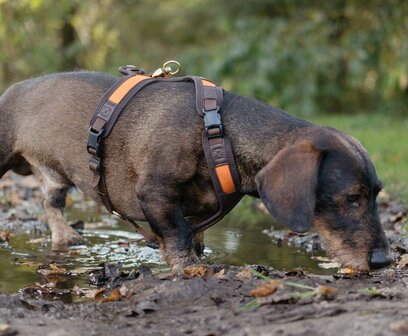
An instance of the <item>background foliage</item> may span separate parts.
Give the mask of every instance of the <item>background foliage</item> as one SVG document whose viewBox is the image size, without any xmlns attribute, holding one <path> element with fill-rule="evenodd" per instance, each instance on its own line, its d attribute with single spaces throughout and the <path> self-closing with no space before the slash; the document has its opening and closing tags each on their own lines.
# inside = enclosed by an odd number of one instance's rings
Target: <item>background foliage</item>
<svg viewBox="0 0 408 336">
<path fill-rule="evenodd" d="M 117 73 L 117 66 L 134 63 L 150 72 L 167 60 L 176 59 L 182 63 L 184 74 L 193 74 L 207 77 L 221 84 L 227 90 L 254 97 L 316 122 L 331 125 L 351 133 L 363 142 L 369 151 L 387 190 L 408 203 L 408 74 L 408 0 L 330 0 L 123 0 L 0 0 L 0 92 L 14 82 L 49 72 L 84 69 Z"/>
<path fill-rule="evenodd" d="M 81 68 L 115 73 L 118 66 L 124 64 L 137 64 L 150 71 L 172 57 L 183 64 L 184 73 L 202 75 L 217 81 L 227 89 L 272 103 L 295 114 L 306 116 L 320 113 L 383 112 L 390 114 L 408 114 L 408 1 L 400 0 L 379 1 L 335 0 L 330 1 L 280 0 L 129 0 L 125 1 L 105 0 L 14 0 L 0 0 L 0 90 L 19 80 L 44 73 Z"/>
</svg>

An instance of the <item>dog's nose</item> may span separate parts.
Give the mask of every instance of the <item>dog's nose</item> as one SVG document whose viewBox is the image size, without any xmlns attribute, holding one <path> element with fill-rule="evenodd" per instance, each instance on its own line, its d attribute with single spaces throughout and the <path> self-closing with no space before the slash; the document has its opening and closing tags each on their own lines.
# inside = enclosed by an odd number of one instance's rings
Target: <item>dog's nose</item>
<svg viewBox="0 0 408 336">
<path fill-rule="evenodd" d="M 387 251 L 386 251 L 382 249 L 373 249 L 371 253 L 369 255 L 369 262 L 370 268 L 375 269 L 381 268 L 387 266 L 392 263 L 393 259 L 388 255 Z"/>
</svg>

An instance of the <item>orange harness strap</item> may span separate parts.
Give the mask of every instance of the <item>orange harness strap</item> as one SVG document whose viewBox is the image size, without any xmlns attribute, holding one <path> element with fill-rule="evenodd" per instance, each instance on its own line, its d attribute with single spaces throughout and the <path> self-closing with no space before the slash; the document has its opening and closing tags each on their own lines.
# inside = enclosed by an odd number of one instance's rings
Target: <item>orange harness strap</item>
<svg viewBox="0 0 408 336">
<path fill-rule="evenodd" d="M 234 160 L 231 145 L 224 133 L 220 110 L 223 99 L 223 90 L 210 81 L 199 77 L 187 77 L 167 78 L 146 76 L 143 72 L 133 69 L 125 69 L 125 76 L 118 80 L 105 94 L 98 106 L 90 122 L 87 150 L 92 156 L 89 163 L 89 167 L 94 174 L 92 182 L 93 188 L 97 189 L 103 203 L 109 211 L 132 223 L 138 232 L 143 235 L 147 242 L 155 242 L 155 236 L 151 233 L 146 231 L 133 220 L 125 215 L 117 213 L 110 199 L 103 171 L 103 140 L 108 137 L 116 121 L 130 100 L 141 90 L 146 86 L 159 81 L 172 82 L 190 81 L 195 83 L 197 112 L 204 117 L 203 147 L 211 176 L 219 203 L 219 208 L 216 213 L 204 221 L 193 226 L 193 231 L 198 232 L 202 231 L 216 223 L 236 205 L 243 196 L 239 191 L 239 179 Z"/>
</svg>

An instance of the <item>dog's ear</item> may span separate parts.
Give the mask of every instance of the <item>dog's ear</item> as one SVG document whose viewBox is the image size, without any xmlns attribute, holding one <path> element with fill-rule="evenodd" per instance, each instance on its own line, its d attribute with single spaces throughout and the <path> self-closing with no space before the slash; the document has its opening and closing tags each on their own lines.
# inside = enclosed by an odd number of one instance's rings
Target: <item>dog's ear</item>
<svg viewBox="0 0 408 336">
<path fill-rule="evenodd" d="M 314 147 L 311 142 L 303 142 L 288 146 L 281 150 L 263 169 L 259 171 L 255 178 L 259 194 L 262 200 L 271 214 L 276 218 L 278 222 L 286 226 L 290 229 L 296 232 L 305 232 L 311 227 L 314 215 L 316 196 L 315 196 L 318 180 L 318 172 L 321 152 Z"/>
</svg>

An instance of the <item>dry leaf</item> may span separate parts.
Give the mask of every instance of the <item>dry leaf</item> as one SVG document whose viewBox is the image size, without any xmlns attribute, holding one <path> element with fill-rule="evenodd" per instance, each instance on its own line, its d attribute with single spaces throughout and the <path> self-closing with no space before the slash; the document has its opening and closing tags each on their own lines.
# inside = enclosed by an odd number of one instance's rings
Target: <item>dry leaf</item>
<svg viewBox="0 0 408 336">
<path fill-rule="evenodd" d="M 252 281 L 254 276 L 252 271 L 249 269 L 246 268 L 242 270 L 236 275 L 237 279 L 243 282 L 247 282 Z"/>
<path fill-rule="evenodd" d="M 223 269 L 218 272 L 214 274 L 214 277 L 222 280 L 226 280 L 228 278 L 225 275 L 225 269 Z"/>
<path fill-rule="evenodd" d="M 258 287 L 250 291 L 250 295 L 257 298 L 262 297 L 268 296 L 273 294 L 280 288 L 282 288 L 282 282 L 278 280 L 270 280 L 269 282 Z"/>
<path fill-rule="evenodd" d="M 399 268 L 404 268 L 408 266 L 408 254 L 404 254 L 404 256 L 403 254 L 397 264 Z"/>
<path fill-rule="evenodd" d="M 65 268 L 61 268 L 54 264 L 49 264 L 49 268 L 54 272 L 57 274 L 64 273 L 68 272 L 67 271 Z"/>
<path fill-rule="evenodd" d="M 319 286 L 317 289 L 317 293 L 321 296 L 325 298 L 334 298 L 337 294 L 338 291 L 337 288 L 324 286 Z"/>
<path fill-rule="evenodd" d="M 45 276 L 54 275 L 66 275 L 68 274 L 67 269 L 58 267 L 57 265 L 53 264 L 49 264 L 48 267 L 48 269 L 39 269 L 38 272 L 39 273 Z"/>
<path fill-rule="evenodd" d="M 202 278 L 210 275 L 211 271 L 209 267 L 203 266 L 192 266 L 185 268 L 183 271 L 183 277 L 188 279 L 194 277 L 200 277 Z"/>
<path fill-rule="evenodd" d="M 0 241 L 9 242 L 10 240 L 11 235 L 11 231 L 9 230 L 5 230 L 1 232 L 0 233 Z"/>
<path fill-rule="evenodd" d="M 347 267 L 339 269 L 338 273 L 343 274 L 355 274 L 359 273 L 359 272 L 349 267 Z"/>
<path fill-rule="evenodd" d="M 119 288 L 115 288 L 111 290 L 108 296 L 106 296 L 105 291 L 106 290 L 99 291 L 95 296 L 95 300 L 99 302 L 106 302 L 119 301 L 122 297 Z"/>
</svg>

